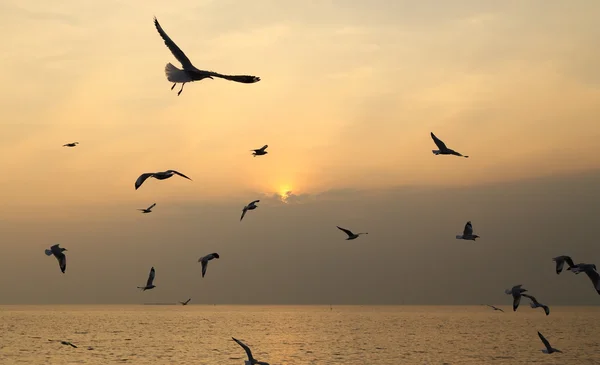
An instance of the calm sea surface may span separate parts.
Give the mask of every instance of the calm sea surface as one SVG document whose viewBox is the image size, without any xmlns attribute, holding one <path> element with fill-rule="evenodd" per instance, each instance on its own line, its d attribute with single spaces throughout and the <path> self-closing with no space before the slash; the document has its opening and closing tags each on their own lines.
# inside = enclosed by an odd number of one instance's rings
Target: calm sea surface
<svg viewBox="0 0 600 365">
<path fill-rule="evenodd" d="M 391 306 L 308 306 L 205 306 L 191 304 L 187 306 L 116 305 L 98 306 L 71 305 L 59 306 L 0 306 L 0 364 L 244 364 L 245 353 L 230 337 L 236 337 L 249 345 L 257 359 L 274 364 L 482 364 L 600 364 L 600 308 L 582 307 L 551 307 L 551 315 L 546 317 L 542 310 L 523 306 L 515 313 L 508 307 L 502 307 L 506 314 L 485 307 Z M 537 335 L 539 329 L 555 347 L 565 352 L 549 355 L 541 353 L 543 346 Z M 76 349 L 47 339 L 66 340 L 76 344 Z"/>
</svg>

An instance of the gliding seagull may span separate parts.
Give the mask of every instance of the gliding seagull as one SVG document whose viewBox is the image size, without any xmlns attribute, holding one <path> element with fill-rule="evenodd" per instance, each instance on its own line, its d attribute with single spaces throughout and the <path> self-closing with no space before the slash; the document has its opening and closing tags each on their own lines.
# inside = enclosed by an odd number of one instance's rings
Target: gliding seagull
<svg viewBox="0 0 600 365">
<path fill-rule="evenodd" d="M 183 302 L 179 302 L 180 304 L 184 306 L 188 304 L 191 300 L 191 299 L 190 297 L 187 301 Z"/>
<path fill-rule="evenodd" d="M 492 305 L 486 305 L 489 307 L 495 310 L 495 311 L 499 311 L 504 312 L 501 308 L 498 308 Z"/>
<path fill-rule="evenodd" d="M 62 146 L 65 147 L 76 147 L 79 142 L 71 142 L 73 143 L 68 143 Z"/>
<path fill-rule="evenodd" d="M 143 290 L 144 291 L 149 290 L 155 288 L 155 285 L 153 285 L 153 281 L 155 277 L 155 270 L 153 266 L 150 271 L 146 286 L 142 287 L 136 287 Z"/>
<path fill-rule="evenodd" d="M 521 298 L 521 293 L 528 291 L 525 289 L 521 289 L 522 284 L 514 286 L 510 289 L 505 290 L 506 295 L 512 295 L 513 297 L 513 311 L 516 311 L 519 305 Z"/>
<path fill-rule="evenodd" d="M 575 266 L 570 256 L 567 256 L 564 255 L 553 258 L 552 260 L 556 262 L 556 273 L 559 274 L 562 272 L 565 261 L 569 265 L 568 270 L 569 270 Z"/>
<path fill-rule="evenodd" d="M 220 257 L 218 253 L 212 253 L 198 259 L 198 262 L 201 262 L 202 268 L 202 277 L 204 277 L 207 270 L 207 266 L 209 261 L 213 259 L 219 259 L 219 257 Z"/>
<path fill-rule="evenodd" d="M 466 224 L 462 235 L 456 235 L 456 239 L 471 240 L 476 241 L 476 238 L 479 238 L 479 236 L 473 234 L 473 230 L 472 225 L 470 220 Z"/>
<path fill-rule="evenodd" d="M 529 298 L 531 301 L 530 306 L 531 304 L 531 308 L 536 308 L 540 307 L 543 308 L 547 316 L 548 314 L 549 316 L 550 311 L 548 306 L 540 303 L 536 300 L 536 298 L 530 295 L 526 294 L 522 294 L 522 296 Z"/>
<path fill-rule="evenodd" d="M 179 69 L 170 63 L 167 64 L 165 68 L 165 73 L 169 81 L 174 83 L 171 90 L 175 87 L 177 83 L 182 83 L 181 88 L 177 95 L 180 95 L 186 82 L 199 81 L 203 79 L 216 77 L 242 83 L 255 83 L 260 81 L 260 77 L 245 75 L 225 75 L 210 71 L 206 71 L 200 70 L 195 67 L 184 53 L 170 38 L 164 31 L 155 16 L 154 21 L 156 29 L 166 45 L 174 56 L 181 64 L 183 69 Z"/>
<path fill-rule="evenodd" d="M 538 331 L 538 335 L 541 340 L 545 346 L 547 348 L 541 350 L 542 352 L 547 354 L 551 354 L 555 352 L 562 352 L 561 350 L 553 348 L 550 344 L 548 340 Z"/>
<path fill-rule="evenodd" d="M 164 180 L 169 178 L 176 174 L 187 179 L 192 180 L 192 179 L 181 173 L 177 171 L 173 170 L 169 170 L 162 172 L 148 173 L 144 173 L 139 176 L 135 183 L 135 187 L 136 191 L 149 177 L 152 177 L 159 180 Z"/>
<path fill-rule="evenodd" d="M 345 240 L 352 240 L 357 238 L 362 234 L 368 234 L 367 232 L 363 233 L 359 233 L 355 234 L 349 230 L 342 228 L 338 226 L 336 226 L 336 227 L 344 232 L 348 235 L 348 238 Z"/>
<path fill-rule="evenodd" d="M 156 207 L 156 203 L 155 203 L 153 204 L 147 208 L 143 209 L 139 209 L 137 210 L 142 211 L 143 214 L 150 213 L 153 211 L 151 210 L 155 205 Z"/>
<path fill-rule="evenodd" d="M 264 155 L 268 153 L 266 150 L 266 149 L 268 146 L 269 145 L 264 145 L 262 148 L 258 149 L 250 150 L 255 152 L 252 154 L 254 157 Z"/>
<path fill-rule="evenodd" d="M 231 338 L 242 347 L 245 351 L 248 357 L 248 361 L 245 361 L 245 365 L 269 365 L 269 363 L 260 361 L 257 361 L 253 356 L 251 351 L 249 347 L 240 341 L 235 338 Z"/>
<path fill-rule="evenodd" d="M 74 348 L 78 348 L 77 346 L 68 341 L 58 340 L 54 340 L 48 339 L 48 341 L 55 342 L 60 342 L 61 344 L 70 346 Z"/>
<path fill-rule="evenodd" d="M 241 222 L 245 215 L 248 210 L 253 210 L 257 208 L 258 206 L 255 204 L 261 201 L 260 200 L 257 200 L 253 201 L 243 208 L 243 211 L 240 220 Z"/>
<path fill-rule="evenodd" d="M 50 247 L 50 249 L 45 249 L 45 254 L 48 256 L 54 255 L 58 261 L 60 269 L 61 269 L 62 273 L 65 273 L 66 267 L 66 256 L 63 252 L 63 251 L 67 251 L 67 249 L 59 247 L 59 244 L 57 244 Z"/>
<path fill-rule="evenodd" d="M 454 155 L 463 157 L 467 158 L 470 156 L 464 156 L 458 152 L 455 151 L 446 147 L 445 143 L 439 139 L 431 132 L 430 133 L 432 138 L 439 149 L 440 150 L 432 150 L 433 154 L 438 155 Z"/>
</svg>

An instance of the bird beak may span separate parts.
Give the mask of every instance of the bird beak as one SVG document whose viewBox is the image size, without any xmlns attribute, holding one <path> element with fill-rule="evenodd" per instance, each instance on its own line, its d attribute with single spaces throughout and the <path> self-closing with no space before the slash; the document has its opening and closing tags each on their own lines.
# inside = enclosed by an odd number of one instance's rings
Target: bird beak
<svg viewBox="0 0 600 365">
<path fill-rule="evenodd" d="M 208 76 L 208 78 L 213 79 L 213 77 L 212 76 Z"/>
</svg>

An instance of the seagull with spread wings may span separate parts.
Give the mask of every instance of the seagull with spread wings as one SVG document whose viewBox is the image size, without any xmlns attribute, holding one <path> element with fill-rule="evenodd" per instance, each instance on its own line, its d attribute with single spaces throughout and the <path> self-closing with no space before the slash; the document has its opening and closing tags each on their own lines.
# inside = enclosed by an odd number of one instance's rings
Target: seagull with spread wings
<svg viewBox="0 0 600 365">
<path fill-rule="evenodd" d="M 248 361 L 245 361 L 245 365 L 269 365 L 269 363 L 261 361 L 256 360 L 253 356 L 251 351 L 249 347 L 240 341 L 235 338 L 231 338 L 242 347 L 245 351 L 248 357 Z"/>
<path fill-rule="evenodd" d="M 201 262 L 202 268 L 202 277 L 204 277 L 206 273 L 207 269 L 208 262 L 213 259 L 219 259 L 220 257 L 218 253 L 212 253 L 198 259 L 198 262 Z"/>
<path fill-rule="evenodd" d="M 470 240 L 477 241 L 475 240 L 481 236 L 475 235 L 473 234 L 473 230 L 472 225 L 470 220 L 466 224 L 462 235 L 456 235 L 456 239 Z"/>
<path fill-rule="evenodd" d="M 160 180 L 164 180 L 169 178 L 175 175 L 178 175 L 185 178 L 189 180 L 193 180 L 192 179 L 181 173 L 177 171 L 173 170 L 169 170 L 162 172 L 144 173 L 139 176 L 135 183 L 135 189 L 137 190 L 147 179 L 151 177 Z"/>
<path fill-rule="evenodd" d="M 183 69 L 178 68 L 169 62 L 165 68 L 165 73 L 169 81 L 174 83 L 171 89 L 172 91 L 178 82 L 182 84 L 182 86 L 177 95 L 182 93 L 184 85 L 188 82 L 199 81 L 207 78 L 212 79 L 215 77 L 237 82 L 250 84 L 260 81 L 260 77 L 245 75 L 225 75 L 210 71 L 198 70 L 184 53 L 166 33 L 162 28 L 155 16 L 154 20 L 154 24 L 160 36 L 173 55 L 181 64 Z"/>
<path fill-rule="evenodd" d="M 63 273 L 65 273 L 66 267 L 66 256 L 63 252 L 63 251 L 67 251 L 67 249 L 59 247 L 59 244 L 56 244 L 45 250 L 45 254 L 48 256 L 54 255 L 55 257 L 58 261 L 60 269 Z"/>
<path fill-rule="evenodd" d="M 495 310 L 493 311 L 498 311 L 505 312 L 500 308 L 496 307 L 492 305 L 486 305 L 489 307 L 493 309 Z"/>
<path fill-rule="evenodd" d="M 538 331 L 538 335 L 541 340 L 545 346 L 547 348 L 540 350 L 544 353 L 547 354 L 551 354 L 555 352 L 557 352 L 561 353 L 562 351 L 558 349 L 552 347 L 547 339 Z"/>
<path fill-rule="evenodd" d="M 156 207 L 156 203 L 153 203 L 152 205 L 147 208 L 143 209 L 139 209 L 137 210 L 142 211 L 143 214 L 150 213 L 153 211 L 151 210 L 155 205 Z"/>
<path fill-rule="evenodd" d="M 262 148 L 258 149 L 250 150 L 254 152 L 253 153 L 252 155 L 255 157 L 257 156 L 266 155 L 268 152 L 266 150 L 268 147 L 268 145 L 264 145 Z"/>
<path fill-rule="evenodd" d="M 348 235 L 348 238 L 345 240 L 353 240 L 357 238 L 361 235 L 364 234 L 368 234 L 368 232 L 354 234 L 353 232 L 347 229 L 341 228 L 343 227 L 336 226 L 336 227 L 344 232 Z"/>
<path fill-rule="evenodd" d="M 522 294 L 522 296 L 530 299 L 531 301 L 530 305 L 532 309 L 533 308 L 537 308 L 539 307 L 543 308 L 546 315 L 549 315 L 550 311 L 548 306 L 538 302 L 536 298 L 534 296 L 526 294 Z"/>
<path fill-rule="evenodd" d="M 244 217 L 247 211 L 256 209 L 258 206 L 255 204 L 261 201 L 260 200 L 256 200 L 251 202 L 243 208 L 242 214 L 240 220 L 241 222 Z"/>
<path fill-rule="evenodd" d="M 191 299 L 190 297 L 187 301 L 183 302 L 179 302 L 180 304 L 184 306 L 188 304 L 191 300 Z"/>
<path fill-rule="evenodd" d="M 448 148 L 447 147 L 443 141 L 442 141 L 438 138 L 431 132 L 430 133 L 430 134 L 435 143 L 439 149 L 440 150 L 432 150 L 433 154 L 438 155 L 454 155 L 467 158 L 470 156 L 465 156 L 458 152 Z"/>
<path fill-rule="evenodd" d="M 63 147 L 75 147 L 80 143 L 78 142 L 71 142 L 73 143 L 68 143 L 63 145 Z"/>
<path fill-rule="evenodd" d="M 152 267 L 149 274 L 147 281 L 147 284 L 143 287 L 136 287 L 143 290 L 141 291 L 144 291 L 152 289 L 156 287 L 153 283 L 155 276 L 155 271 L 154 267 Z"/>
</svg>

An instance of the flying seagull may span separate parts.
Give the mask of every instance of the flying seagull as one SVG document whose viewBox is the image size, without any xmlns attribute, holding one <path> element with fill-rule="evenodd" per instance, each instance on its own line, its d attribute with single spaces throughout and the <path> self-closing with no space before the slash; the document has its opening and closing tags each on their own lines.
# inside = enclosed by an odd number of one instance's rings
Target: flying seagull
<svg viewBox="0 0 600 365">
<path fill-rule="evenodd" d="M 180 304 L 184 306 L 188 304 L 191 300 L 191 299 L 190 297 L 187 301 L 183 302 L 179 302 Z"/>
<path fill-rule="evenodd" d="M 257 156 L 266 155 L 268 152 L 267 153 L 266 149 L 268 146 L 269 145 L 264 145 L 262 148 L 258 149 L 250 150 L 253 151 L 254 151 L 252 155 L 255 157 Z"/>
<path fill-rule="evenodd" d="M 61 269 L 62 273 L 65 273 L 66 267 L 66 256 L 63 252 L 63 251 L 67 251 L 67 249 L 59 247 L 59 244 L 57 244 L 50 247 L 50 249 L 45 249 L 45 254 L 48 256 L 54 255 L 58 261 L 60 269 Z"/>
<path fill-rule="evenodd" d="M 135 183 L 135 187 L 136 191 L 149 177 L 152 177 L 159 180 L 164 180 L 169 178 L 176 174 L 187 179 L 192 180 L 192 179 L 181 173 L 177 171 L 173 170 L 169 170 L 162 172 L 148 173 L 144 173 L 139 176 Z"/>
<path fill-rule="evenodd" d="M 143 209 L 139 209 L 137 210 L 142 211 L 143 214 L 150 213 L 153 211 L 151 210 L 155 205 L 156 207 L 156 203 L 155 203 L 153 204 L 147 208 Z"/>
<path fill-rule="evenodd" d="M 210 71 L 198 70 L 184 53 L 171 39 L 162 28 L 155 16 L 154 19 L 154 23 L 157 30 L 162 39 L 173 55 L 181 64 L 183 69 L 179 69 L 171 63 L 168 63 L 165 68 L 165 73 L 169 81 L 174 83 L 171 89 L 172 91 L 177 83 L 183 83 L 178 93 L 178 97 L 181 94 L 184 86 L 187 82 L 199 81 L 206 78 L 212 79 L 215 77 L 237 82 L 250 84 L 260 81 L 260 77 L 245 75 L 225 75 Z"/>
<path fill-rule="evenodd" d="M 523 297 L 526 297 L 530 299 L 531 301 L 530 306 L 531 304 L 531 308 L 536 308 L 540 307 L 543 308 L 547 316 L 548 314 L 549 316 L 550 311 L 548 306 L 538 302 L 535 297 L 532 296 L 527 294 L 522 294 Z"/>
<path fill-rule="evenodd" d="M 61 344 L 70 346 L 74 348 L 78 348 L 77 346 L 68 341 L 57 340 L 53 340 L 49 339 L 48 341 L 55 342 L 60 342 Z"/>
<path fill-rule="evenodd" d="M 368 232 L 354 234 L 354 233 L 347 229 L 342 228 L 338 226 L 336 226 L 336 227 L 344 232 L 348 235 L 348 238 L 345 240 L 352 240 L 357 238 L 362 234 L 368 234 Z"/>
<path fill-rule="evenodd" d="M 541 350 L 543 353 L 550 354 L 557 352 L 561 353 L 562 351 L 558 349 L 551 347 L 551 346 L 548 340 L 538 331 L 538 335 L 541 340 L 545 346 L 547 348 Z"/>
<path fill-rule="evenodd" d="M 207 266 L 209 261 L 213 259 L 219 259 L 219 257 L 220 257 L 218 253 L 212 253 L 198 259 L 198 262 L 201 262 L 202 268 L 202 277 L 204 277 L 207 270 Z"/>
<path fill-rule="evenodd" d="M 155 270 L 153 266 L 151 269 L 148 277 L 146 286 L 142 287 L 136 287 L 143 290 L 144 291 L 149 290 L 155 288 L 155 284 L 154 286 L 153 283 L 155 276 Z"/>
<path fill-rule="evenodd" d="M 508 295 L 512 295 L 513 297 L 513 311 L 516 311 L 519 305 L 521 298 L 521 293 L 528 291 L 525 289 L 521 289 L 522 284 L 514 286 L 510 289 L 506 289 L 505 292 Z"/>
<path fill-rule="evenodd" d="M 435 143 L 439 149 L 440 150 L 432 150 L 433 154 L 438 155 L 454 155 L 463 157 L 467 158 L 470 156 L 464 156 L 458 152 L 455 151 L 446 147 L 445 143 L 439 139 L 431 132 L 431 136 Z"/>
<path fill-rule="evenodd" d="M 561 255 L 563 256 L 558 256 L 552 259 L 552 260 L 556 262 L 556 273 L 559 274 L 562 272 L 565 261 L 569 265 L 568 270 L 569 270 L 575 266 L 570 256 Z"/>
<path fill-rule="evenodd" d="M 466 224 L 462 235 L 456 235 L 456 239 L 471 240 L 476 241 L 476 238 L 479 238 L 479 236 L 473 234 L 473 230 L 472 225 L 470 220 Z"/>
<path fill-rule="evenodd" d="M 496 307 L 492 305 L 486 305 L 489 307 L 495 310 L 495 311 L 499 311 L 504 312 L 501 308 Z"/>
<path fill-rule="evenodd" d="M 245 365 L 269 365 L 269 363 L 260 361 L 257 361 L 253 356 L 251 351 L 249 347 L 240 341 L 235 338 L 231 338 L 242 347 L 245 351 L 248 357 L 248 361 L 245 361 Z"/>
<path fill-rule="evenodd" d="M 260 200 L 256 200 L 254 201 L 253 201 L 244 207 L 242 213 L 240 220 L 241 222 L 244 217 L 247 211 L 256 209 L 258 206 L 255 204 L 261 201 Z"/>
<path fill-rule="evenodd" d="M 80 143 L 78 142 L 71 142 L 73 143 L 68 143 L 63 145 L 63 147 L 75 147 Z"/>
</svg>

